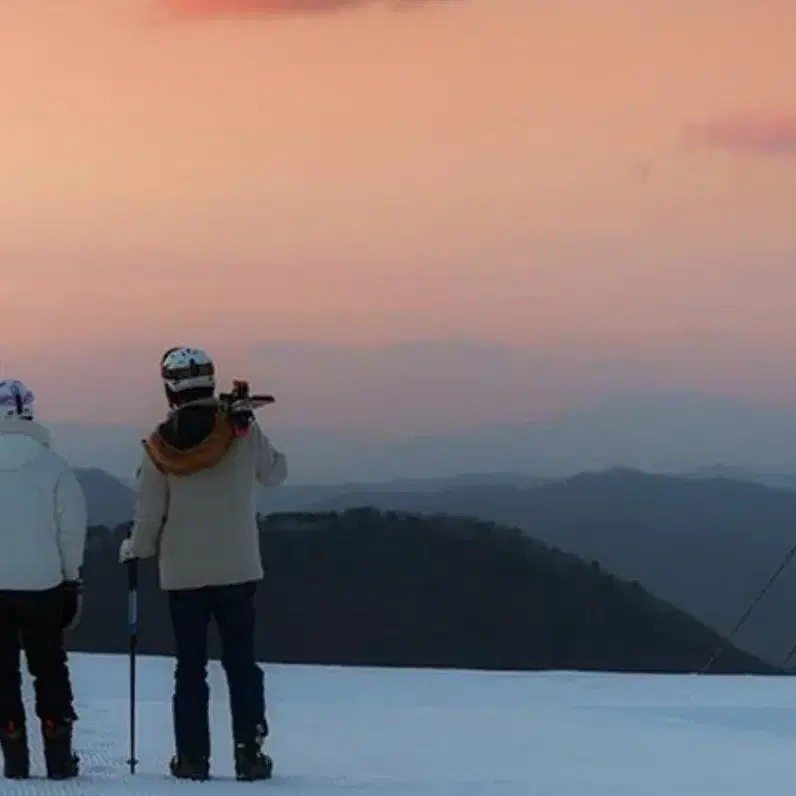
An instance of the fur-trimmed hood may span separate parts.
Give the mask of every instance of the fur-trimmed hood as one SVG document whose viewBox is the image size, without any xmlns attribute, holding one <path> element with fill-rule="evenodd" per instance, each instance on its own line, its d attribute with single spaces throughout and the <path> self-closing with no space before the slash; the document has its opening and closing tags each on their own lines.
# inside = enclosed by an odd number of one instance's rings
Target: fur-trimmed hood
<svg viewBox="0 0 796 796">
<path fill-rule="evenodd" d="M 185 476 L 216 466 L 228 453 L 236 437 L 235 431 L 226 413 L 217 402 L 188 404 L 174 411 L 166 421 L 158 426 L 143 442 L 148 455 L 157 469 L 168 475 Z"/>
</svg>

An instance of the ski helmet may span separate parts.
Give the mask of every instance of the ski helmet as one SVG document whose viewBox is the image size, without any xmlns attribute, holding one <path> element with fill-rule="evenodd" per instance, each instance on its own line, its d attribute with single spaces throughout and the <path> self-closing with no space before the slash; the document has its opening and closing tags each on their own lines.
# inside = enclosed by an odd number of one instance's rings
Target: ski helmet
<svg viewBox="0 0 796 796">
<path fill-rule="evenodd" d="M 0 419 L 20 418 L 28 420 L 32 420 L 34 416 L 34 406 L 35 398 L 32 392 L 23 382 L 16 380 L 0 380 Z"/>
<path fill-rule="evenodd" d="M 174 393 L 197 388 L 215 389 L 215 370 L 213 362 L 206 352 L 198 348 L 184 347 L 174 347 L 165 352 L 161 361 L 161 375 L 167 389 Z"/>
</svg>

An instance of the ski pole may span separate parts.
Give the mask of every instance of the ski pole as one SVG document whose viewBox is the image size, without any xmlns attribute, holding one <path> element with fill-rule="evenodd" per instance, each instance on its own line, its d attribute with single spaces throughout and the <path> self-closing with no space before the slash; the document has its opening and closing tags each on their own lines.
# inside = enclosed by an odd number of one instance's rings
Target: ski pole
<svg viewBox="0 0 796 796">
<path fill-rule="evenodd" d="M 789 551 L 778 567 L 738 621 L 726 638 L 721 641 L 712 655 L 698 673 L 705 674 L 710 668 L 716 660 L 729 646 L 733 641 L 739 631 L 749 618 L 756 607 L 768 593 L 776 581 L 796 554 L 796 544 Z M 790 654 L 789 659 L 796 651 L 796 646 Z"/>
<path fill-rule="evenodd" d="M 128 762 L 131 774 L 135 774 L 137 762 L 136 754 L 136 659 L 138 636 L 138 559 L 132 559 L 127 562 L 128 592 L 128 630 L 129 652 L 129 708 L 130 756 Z"/>
</svg>

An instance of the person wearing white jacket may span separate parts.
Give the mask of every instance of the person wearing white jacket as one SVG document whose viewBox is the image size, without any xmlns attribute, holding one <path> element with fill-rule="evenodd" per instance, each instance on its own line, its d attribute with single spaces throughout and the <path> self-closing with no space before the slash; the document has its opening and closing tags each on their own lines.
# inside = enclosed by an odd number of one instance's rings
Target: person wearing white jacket
<svg viewBox="0 0 796 796">
<path fill-rule="evenodd" d="M 34 395 L 21 381 L 0 380 L 0 737 L 6 778 L 26 779 L 30 774 L 25 712 L 21 692 L 21 653 L 23 649 L 34 685 L 37 716 L 40 720 L 48 778 L 66 779 L 78 776 L 79 760 L 72 747 L 72 724 L 77 719 L 63 634 L 78 623 L 82 590 L 80 576 L 87 532 L 87 512 L 84 494 L 74 473 L 65 460 L 51 448 L 49 431 L 34 419 Z"/>
<path fill-rule="evenodd" d="M 209 715 L 210 693 L 207 679 L 209 623 L 214 619 L 221 640 L 223 667 L 227 677 L 234 747 L 235 775 L 240 780 L 267 780 L 272 774 L 273 760 L 263 749 L 269 730 L 266 714 L 263 672 L 255 657 L 256 597 L 258 583 L 264 576 L 257 519 L 257 492 L 260 487 L 277 487 L 287 478 L 287 459 L 264 434 L 248 408 L 235 411 L 216 395 L 215 365 L 205 350 L 179 346 L 166 352 L 161 361 L 161 375 L 170 408 L 168 417 L 144 441 L 134 520 L 130 537 L 121 544 L 120 561 L 158 557 L 159 584 L 167 594 L 176 650 L 175 689 L 172 701 L 175 750 L 169 769 L 177 779 L 209 779 L 211 745 Z"/>
</svg>

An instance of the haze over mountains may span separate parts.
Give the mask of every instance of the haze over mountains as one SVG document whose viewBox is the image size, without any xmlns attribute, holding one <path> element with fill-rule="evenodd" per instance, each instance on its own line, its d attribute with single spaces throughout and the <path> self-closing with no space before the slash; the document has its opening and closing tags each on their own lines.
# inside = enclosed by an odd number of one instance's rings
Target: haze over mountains
<svg viewBox="0 0 796 796">
<path fill-rule="evenodd" d="M 770 474 L 796 472 L 796 408 L 755 405 L 734 399 L 687 392 L 628 392 L 603 399 L 578 410 L 566 412 L 550 422 L 480 426 L 467 433 L 422 436 L 386 440 L 345 432 L 279 427 L 264 417 L 262 422 L 277 444 L 291 455 L 291 485 L 387 481 L 398 478 L 450 478 L 462 473 L 485 474 L 510 472 L 546 478 L 622 466 L 653 472 L 690 472 L 717 465 Z M 147 428 L 52 422 L 54 441 L 73 463 L 82 467 L 99 467 L 123 479 L 131 478 L 140 459 L 140 440 Z"/>
</svg>

